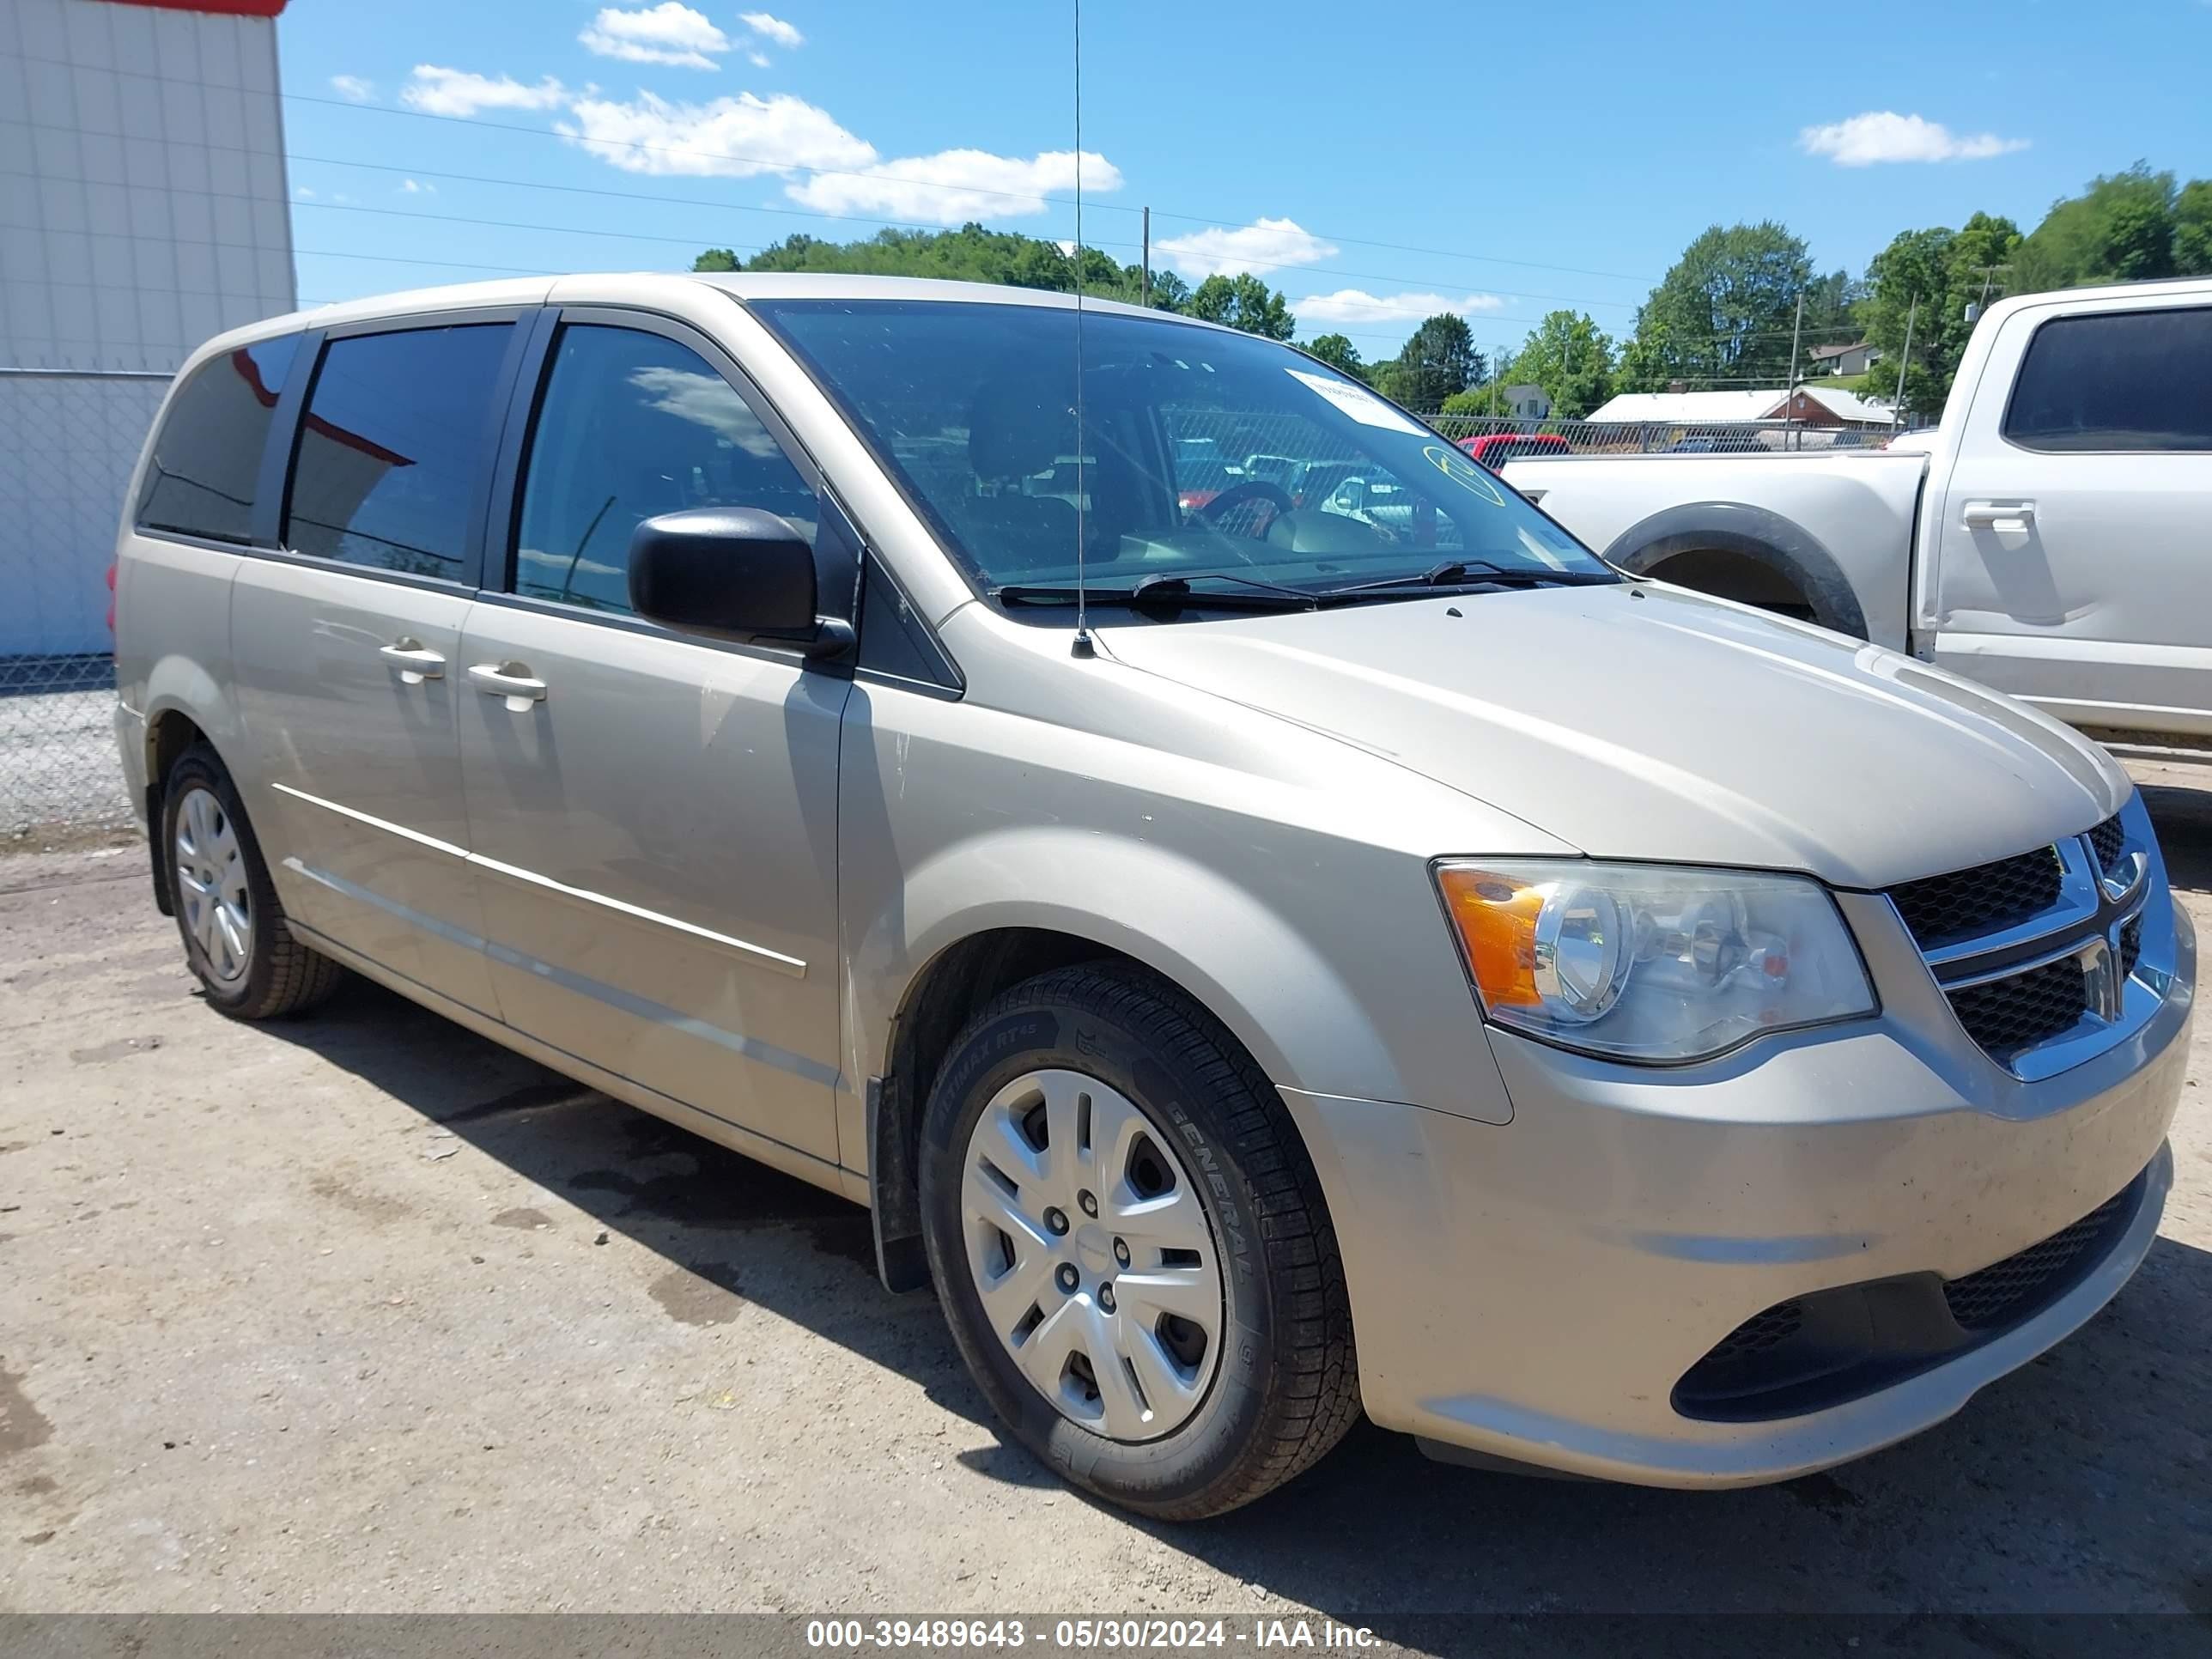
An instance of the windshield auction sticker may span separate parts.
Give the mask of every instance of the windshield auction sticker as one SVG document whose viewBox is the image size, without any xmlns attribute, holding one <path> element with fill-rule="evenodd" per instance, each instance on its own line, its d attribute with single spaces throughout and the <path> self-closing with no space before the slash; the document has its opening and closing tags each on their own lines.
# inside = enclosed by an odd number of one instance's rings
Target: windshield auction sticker
<svg viewBox="0 0 2212 1659">
<path fill-rule="evenodd" d="M 1425 435 L 1425 430 L 1379 398 L 1346 383 L 1325 376 L 1291 368 L 1285 371 L 1353 419 L 1365 425 L 1419 436 Z"/>
<path fill-rule="evenodd" d="M 1431 443 L 1424 448 L 1423 455 L 1447 477 L 1496 506 L 1504 507 L 1506 499 L 1492 480 L 1487 470 L 1458 450 Z"/>
</svg>

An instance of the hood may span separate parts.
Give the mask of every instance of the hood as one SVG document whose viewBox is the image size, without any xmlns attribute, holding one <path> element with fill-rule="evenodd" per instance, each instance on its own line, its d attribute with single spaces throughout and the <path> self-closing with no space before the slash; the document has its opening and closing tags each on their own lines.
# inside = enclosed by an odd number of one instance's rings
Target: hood
<svg viewBox="0 0 2212 1659">
<path fill-rule="evenodd" d="M 1591 856 L 1808 871 L 1840 886 L 1871 888 L 1973 865 L 2089 828 L 2116 810 L 2130 789 L 2124 775 L 2086 738 L 2002 696 L 1879 647 L 1660 585 L 1626 584 L 1485 593 L 1197 623 L 1119 625 L 1097 630 L 1103 650 L 1118 661 L 1333 735 L 1521 818 Z"/>
</svg>

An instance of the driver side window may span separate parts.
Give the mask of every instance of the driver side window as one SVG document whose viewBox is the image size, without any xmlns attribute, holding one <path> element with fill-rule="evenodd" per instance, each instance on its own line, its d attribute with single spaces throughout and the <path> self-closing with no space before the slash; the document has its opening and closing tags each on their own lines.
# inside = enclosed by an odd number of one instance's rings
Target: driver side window
<svg viewBox="0 0 2212 1659">
<path fill-rule="evenodd" d="M 719 372 L 690 349 L 664 336 L 618 327 L 578 324 L 564 326 L 555 344 L 551 369 L 529 451 L 514 556 L 514 592 L 529 597 L 629 615 L 628 556 L 631 534 L 644 519 L 684 508 L 716 506 L 757 507 L 779 514 L 812 543 L 821 514 L 817 498 L 751 408 Z"/>
</svg>

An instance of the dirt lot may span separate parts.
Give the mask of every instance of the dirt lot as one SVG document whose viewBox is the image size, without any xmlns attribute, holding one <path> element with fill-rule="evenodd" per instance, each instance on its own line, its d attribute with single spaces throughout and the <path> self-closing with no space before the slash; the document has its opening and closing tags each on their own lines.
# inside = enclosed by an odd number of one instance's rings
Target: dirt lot
<svg viewBox="0 0 2212 1659">
<path fill-rule="evenodd" d="M 0 859 L 0 1608 L 48 1610 L 692 1609 L 1321 1613 L 1391 1632 L 1407 1614 L 1480 1610 L 2212 1610 L 2212 1111 L 2192 1081 L 2175 1138 L 2179 1171 L 2163 1236 L 2134 1284 L 2082 1334 L 1919 1441 L 1832 1474 L 1757 1492 L 1689 1496 L 1437 1468 L 1395 1436 L 1362 1429 L 1312 1476 L 1222 1522 L 1172 1529 L 1135 1523 L 1070 1494 L 994 1432 L 927 1296 L 890 1298 L 876 1285 L 861 1212 L 605 1099 L 363 985 L 312 1022 L 244 1028 L 200 1006 L 134 847 Z M 2177 774 L 2151 797 L 2200 931 L 2212 939 L 2212 787 Z M 2196 1076 L 2212 1076 L 2212 1019 L 2199 1023 Z"/>
</svg>

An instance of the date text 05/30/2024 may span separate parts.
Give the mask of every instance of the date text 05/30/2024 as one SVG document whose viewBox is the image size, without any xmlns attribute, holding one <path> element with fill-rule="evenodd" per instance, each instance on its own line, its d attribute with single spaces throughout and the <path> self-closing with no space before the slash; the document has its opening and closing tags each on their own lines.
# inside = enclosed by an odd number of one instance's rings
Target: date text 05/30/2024
<svg viewBox="0 0 2212 1659">
<path fill-rule="evenodd" d="M 1297 1619 L 1024 1618 L 820 1619 L 807 1621 L 805 1643 L 811 1650 L 856 1651 L 866 1649 L 1002 1650 L 1035 1646 L 1057 1650 L 1186 1650 L 1246 1648 L 1262 1650 L 1357 1650 L 1378 1646 L 1378 1639 L 1368 1627 Z"/>
</svg>

